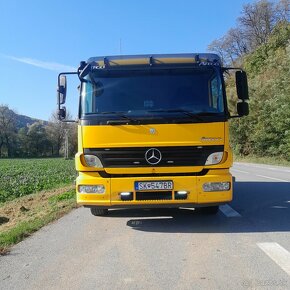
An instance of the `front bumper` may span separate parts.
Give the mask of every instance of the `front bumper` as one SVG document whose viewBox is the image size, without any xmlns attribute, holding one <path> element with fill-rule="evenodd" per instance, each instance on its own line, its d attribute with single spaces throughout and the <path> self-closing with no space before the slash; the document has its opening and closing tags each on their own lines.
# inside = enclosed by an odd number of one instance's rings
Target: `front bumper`
<svg viewBox="0 0 290 290">
<path fill-rule="evenodd" d="M 96 172 L 80 172 L 76 180 L 77 202 L 79 204 L 91 207 L 120 208 L 141 207 L 141 208 L 152 207 L 197 207 L 202 206 L 223 204 L 232 200 L 232 177 L 228 169 L 217 169 L 215 170 L 209 170 L 207 174 L 202 176 L 166 176 L 166 174 L 163 176 L 133 177 L 103 178 Z M 136 200 L 136 195 L 137 193 L 134 188 L 134 181 L 163 181 L 166 180 L 173 180 L 174 186 L 171 199 L 145 200 Z M 229 190 L 225 191 L 220 191 L 204 192 L 202 185 L 207 182 L 230 182 L 231 185 Z M 105 191 L 103 194 L 83 193 L 78 192 L 78 185 L 104 185 Z M 133 200 L 127 201 L 122 201 L 120 195 L 121 192 L 133 192 Z M 175 197 L 175 191 L 188 191 L 187 198 L 183 200 L 177 199 Z M 162 194 L 162 190 L 158 195 Z"/>
</svg>

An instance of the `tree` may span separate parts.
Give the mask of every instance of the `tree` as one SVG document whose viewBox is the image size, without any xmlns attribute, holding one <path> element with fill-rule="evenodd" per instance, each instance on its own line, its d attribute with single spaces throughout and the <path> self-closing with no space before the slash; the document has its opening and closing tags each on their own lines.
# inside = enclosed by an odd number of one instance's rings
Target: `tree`
<svg viewBox="0 0 290 290">
<path fill-rule="evenodd" d="M 13 144 L 15 140 L 17 130 L 16 127 L 14 115 L 14 112 L 10 110 L 8 106 L 2 105 L 0 107 L 0 157 L 2 157 L 4 153 L 3 150 L 5 147 L 6 151 L 6 156 L 11 157 L 14 149 Z"/>
<path fill-rule="evenodd" d="M 46 128 L 46 131 L 51 144 L 51 154 L 56 156 L 60 156 L 61 152 L 63 149 L 66 133 L 67 131 L 69 143 L 68 149 L 70 157 L 71 156 L 76 152 L 77 148 L 77 129 L 76 124 L 72 123 L 65 123 L 59 120 L 58 121 L 58 117 L 57 112 L 53 112 L 51 116 L 49 123 Z M 67 113 L 67 118 L 71 120 L 71 117 L 69 113 Z"/>
<path fill-rule="evenodd" d="M 27 136 L 28 130 L 28 126 L 27 126 L 19 129 L 18 134 L 18 144 L 19 156 L 24 157 L 31 155 L 30 152 L 30 147 L 28 135 Z"/>
<path fill-rule="evenodd" d="M 241 25 L 243 26 L 244 30 L 249 46 L 253 49 L 262 44 L 266 42 L 273 28 L 277 22 L 277 14 L 275 10 L 274 3 L 267 0 L 262 0 L 252 4 L 248 4 L 244 5 L 242 13 L 238 20 Z"/>
<path fill-rule="evenodd" d="M 276 6 L 273 2 L 266 0 L 261 0 L 252 4 L 248 4 L 244 5 L 241 15 L 238 19 L 238 28 L 232 28 L 221 38 L 213 41 L 208 47 L 208 51 L 214 51 L 220 55 L 224 63 L 230 65 L 236 62 L 241 62 L 243 56 L 253 51 L 263 44 L 265 44 L 270 36 L 273 32 L 274 26 L 275 28 L 279 22 L 289 22 L 289 10 L 290 0 L 280 0 Z"/>
<path fill-rule="evenodd" d="M 280 0 L 278 4 L 276 6 L 276 10 L 277 16 L 279 20 L 285 22 L 289 22 L 290 20 L 290 0 Z"/>
<path fill-rule="evenodd" d="M 226 40 L 229 44 L 231 46 L 231 50 L 230 53 L 232 54 L 233 58 L 239 58 L 248 53 L 249 51 L 249 47 L 247 42 L 245 38 L 245 34 L 243 30 L 239 28 L 231 28 L 226 35 Z"/>
<path fill-rule="evenodd" d="M 45 127 L 41 121 L 38 121 L 29 126 L 28 129 L 27 133 L 29 148 L 29 153 L 33 156 L 43 156 L 47 155 L 48 148 L 50 147 L 50 142 L 47 136 L 45 129 Z"/>
<path fill-rule="evenodd" d="M 219 38 L 221 39 L 216 39 L 209 44 L 208 46 L 208 50 L 211 51 L 216 52 L 221 58 L 221 62 L 224 64 L 228 63 L 227 56 L 224 46 L 224 38 Z"/>
<path fill-rule="evenodd" d="M 46 131 L 49 139 L 51 143 L 51 154 L 56 156 L 60 156 L 60 152 L 64 139 L 65 135 L 65 131 L 67 127 L 67 124 L 62 122 L 58 120 L 57 113 L 58 112 L 54 112 L 51 116 L 49 123 L 46 128 Z"/>
</svg>

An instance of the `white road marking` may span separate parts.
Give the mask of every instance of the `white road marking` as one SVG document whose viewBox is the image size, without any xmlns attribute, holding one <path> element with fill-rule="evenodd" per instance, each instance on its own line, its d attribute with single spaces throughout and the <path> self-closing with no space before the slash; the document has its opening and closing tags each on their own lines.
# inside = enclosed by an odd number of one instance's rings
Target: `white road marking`
<svg viewBox="0 0 290 290">
<path fill-rule="evenodd" d="M 288 172 L 290 173 L 290 169 L 283 168 L 279 168 L 269 167 L 267 165 L 263 166 L 249 163 L 244 163 L 237 162 L 233 163 L 236 164 L 240 166 L 251 167 L 266 169 L 275 171 Z"/>
<path fill-rule="evenodd" d="M 264 243 L 257 243 L 257 246 L 262 250 L 278 265 L 290 276 L 290 253 L 285 249 L 277 243 L 273 242 L 268 242 Z"/>
<path fill-rule="evenodd" d="M 261 175 L 256 174 L 256 176 L 269 179 L 279 181 L 285 182 L 289 182 L 289 181 L 282 179 L 272 177 Z"/>
<path fill-rule="evenodd" d="M 233 168 L 230 168 L 234 171 L 242 173 L 249 174 L 251 174 L 249 172 L 237 169 Z"/>
<path fill-rule="evenodd" d="M 225 205 L 221 205 L 219 208 L 222 213 L 227 217 L 241 217 L 241 215 L 236 211 L 228 205 L 226 203 Z"/>
<path fill-rule="evenodd" d="M 284 169 L 279 169 L 271 167 L 267 168 L 267 167 L 264 168 L 275 171 L 287 172 L 290 173 L 290 170 Z"/>
</svg>

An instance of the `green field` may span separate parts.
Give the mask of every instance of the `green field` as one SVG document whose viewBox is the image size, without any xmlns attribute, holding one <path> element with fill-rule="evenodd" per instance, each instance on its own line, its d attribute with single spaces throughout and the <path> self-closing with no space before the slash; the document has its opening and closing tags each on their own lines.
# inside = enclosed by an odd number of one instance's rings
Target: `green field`
<svg viewBox="0 0 290 290">
<path fill-rule="evenodd" d="M 54 188 L 72 183 L 76 176 L 73 160 L 66 160 L 59 158 L 49 158 L 47 159 L 0 159 L 0 203 L 43 190 L 51 189 Z"/>
</svg>

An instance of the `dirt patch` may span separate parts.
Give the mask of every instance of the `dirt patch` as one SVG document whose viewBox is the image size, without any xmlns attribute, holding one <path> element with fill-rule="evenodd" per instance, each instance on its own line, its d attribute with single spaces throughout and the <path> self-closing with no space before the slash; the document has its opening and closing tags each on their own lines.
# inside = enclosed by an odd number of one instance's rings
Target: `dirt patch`
<svg viewBox="0 0 290 290">
<path fill-rule="evenodd" d="M 18 224 L 22 222 L 31 220 L 37 217 L 45 216 L 51 209 L 52 205 L 49 201 L 49 198 L 63 193 L 73 189 L 75 187 L 72 185 L 48 191 L 44 191 L 26 196 L 18 198 L 12 201 L 4 203 L 0 207 L 0 232 L 3 232 L 13 228 Z M 58 207 L 65 206 L 58 202 Z"/>
</svg>

